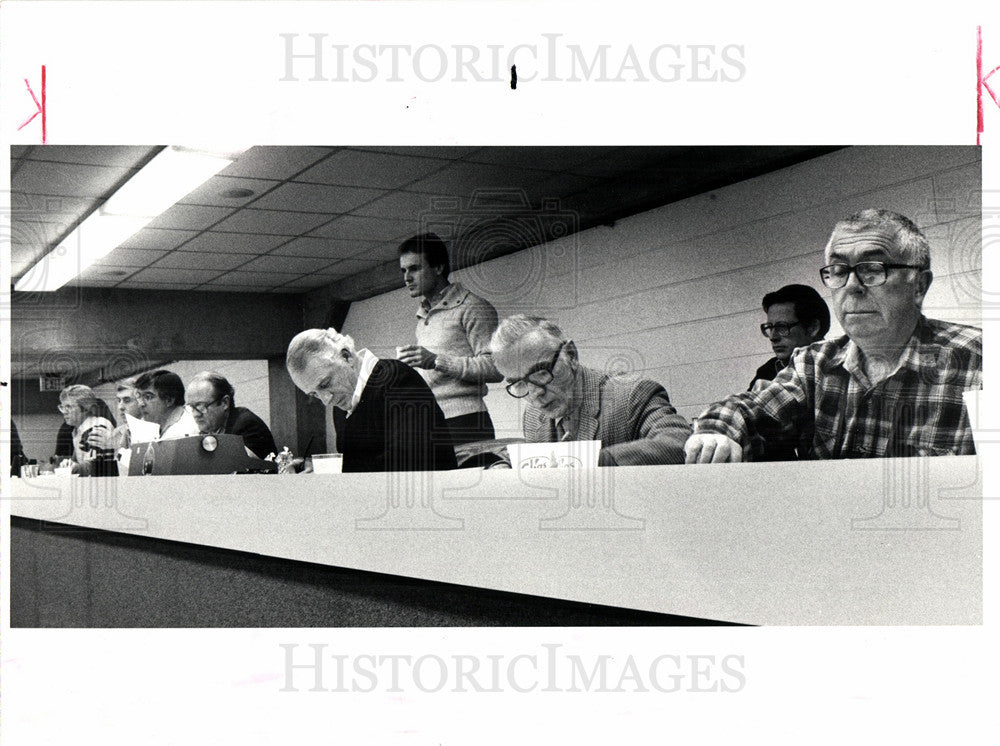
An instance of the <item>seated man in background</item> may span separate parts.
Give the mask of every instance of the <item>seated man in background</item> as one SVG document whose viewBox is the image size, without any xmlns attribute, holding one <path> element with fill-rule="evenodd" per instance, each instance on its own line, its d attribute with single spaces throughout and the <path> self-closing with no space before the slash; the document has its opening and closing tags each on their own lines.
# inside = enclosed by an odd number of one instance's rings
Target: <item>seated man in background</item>
<svg viewBox="0 0 1000 746">
<path fill-rule="evenodd" d="M 684 459 L 683 446 L 691 431 L 689 424 L 673 408 L 664 389 L 660 384 L 634 376 L 610 375 L 581 365 L 575 344 L 564 336 L 560 328 L 546 319 L 519 314 L 502 320 L 493 336 L 491 346 L 496 367 L 506 377 L 508 394 L 517 398 L 526 398 L 528 406 L 523 419 L 524 438 L 531 443 L 584 440 L 601 440 L 600 465 L 680 464 Z"/>
<path fill-rule="evenodd" d="M 235 394 L 234 388 L 226 378 L 217 373 L 206 371 L 196 375 L 188 384 L 185 391 L 185 406 L 191 414 L 199 429 L 201 434 L 233 434 L 242 436 L 246 448 L 260 459 L 265 459 L 270 454 L 277 454 L 277 449 L 271 432 L 261 418 L 245 407 L 237 407 L 234 402 Z"/>
<path fill-rule="evenodd" d="M 140 411 L 144 420 L 156 423 L 160 429 L 159 440 L 175 439 L 199 434 L 199 428 L 184 406 L 185 389 L 180 377 L 168 370 L 158 370 L 140 375 L 135 382 L 136 397 L 140 404 Z"/>
<path fill-rule="evenodd" d="M 494 439 L 496 433 L 484 400 L 488 383 L 502 380 L 492 361 L 489 349 L 490 338 L 497 326 L 497 312 L 491 304 L 458 284 L 449 282 L 449 258 L 445 242 L 434 233 L 425 233 L 409 239 L 399 246 L 400 262 L 404 283 L 412 297 L 420 298 L 417 315 L 416 338 L 418 344 L 400 347 L 397 357 L 404 363 L 425 370 L 423 374 L 446 417 L 455 444 Z"/>
<path fill-rule="evenodd" d="M 348 413 L 338 447 L 343 456 L 343 472 L 416 471 L 454 469 L 456 462 L 451 437 L 442 412 L 426 382 L 419 374 L 407 365 L 396 360 L 381 360 L 366 349 L 356 352 L 352 338 L 330 329 L 310 329 L 297 335 L 288 346 L 286 366 L 292 380 L 299 389 L 327 405 L 332 404 Z"/>
<path fill-rule="evenodd" d="M 770 340 L 774 356 L 758 369 L 748 389 L 752 391 L 765 386 L 788 364 L 794 350 L 822 340 L 830 329 L 830 312 L 824 300 L 813 287 L 793 283 L 763 296 L 762 307 L 768 320 L 760 326 L 761 333 Z M 796 460 L 795 442 L 783 440 L 779 432 L 764 438 L 763 454 L 758 460 L 769 461 Z"/>
<path fill-rule="evenodd" d="M 932 280 L 929 244 L 917 226 L 900 214 L 880 210 L 865 210 L 837 223 L 825 249 L 825 265 L 819 272 L 825 285 L 833 290 L 833 307 L 846 334 L 840 338 L 796 350 L 790 362 L 769 385 L 757 391 L 735 395 L 708 408 L 695 422 L 695 431 L 685 448 L 688 463 L 741 461 L 762 428 L 777 427 L 800 442 L 799 456 L 818 458 L 847 458 L 975 453 L 971 427 L 963 402 L 963 392 L 982 387 L 982 333 L 978 328 L 930 319 L 922 315 L 922 304 Z"/>
</svg>

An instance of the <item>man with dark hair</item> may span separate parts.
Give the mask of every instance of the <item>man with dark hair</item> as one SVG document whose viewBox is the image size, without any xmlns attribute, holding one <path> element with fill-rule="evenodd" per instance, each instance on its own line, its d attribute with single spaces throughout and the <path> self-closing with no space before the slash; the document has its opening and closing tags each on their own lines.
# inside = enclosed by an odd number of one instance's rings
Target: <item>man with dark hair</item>
<svg viewBox="0 0 1000 746">
<path fill-rule="evenodd" d="M 763 429 L 775 426 L 798 442 L 800 456 L 823 459 L 974 454 L 976 449 L 962 394 L 982 387 L 982 332 L 978 328 L 926 318 L 921 309 L 932 278 L 928 240 L 912 221 L 897 213 L 867 209 L 837 223 L 825 249 L 825 265 L 819 271 L 822 282 L 832 290 L 833 307 L 846 334 L 840 338 L 796 350 L 788 364 L 770 384 L 751 392 L 734 395 L 709 407 L 697 420 L 685 448 L 687 463 L 736 462 L 751 452 Z"/>
<path fill-rule="evenodd" d="M 830 329 L 830 313 L 827 304 L 815 289 L 807 285 L 791 284 L 766 294 L 762 302 L 762 307 L 767 316 L 767 321 L 760 326 L 761 333 L 769 339 L 775 356 L 759 368 L 749 386 L 750 391 L 758 381 L 771 381 L 788 363 L 794 350 L 822 340 Z"/>
<path fill-rule="evenodd" d="M 160 426 L 160 440 L 180 438 L 199 434 L 199 429 L 190 414 L 186 412 L 184 405 L 185 388 L 182 381 L 178 375 L 166 370 L 159 370 L 143 374 L 136 379 L 135 386 L 136 397 L 140 404 L 140 411 L 144 420 L 154 422 Z"/>
<path fill-rule="evenodd" d="M 202 434 L 235 434 L 241 436 L 247 449 L 259 458 L 264 459 L 270 454 L 277 453 L 274 439 L 266 423 L 248 408 L 235 406 L 235 390 L 227 379 L 218 373 L 206 371 L 196 375 L 187 385 L 185 393 L 185 407 L 192 416 Z"/>
<path fill-rule="evenodd" d="M 759 326 L 762 334 L 770 340 L 774 356 L 758 369 L 747 390 L 751 391 L 766 386 L 788 364 L 794 350 L 822 340 L 830 328 L 830 313 L 825 301 L 813 287 L 793 283 L 763 296 L 762 305 L 768 320 Z M 758 459 L 764 461 L 780 461 L 797 459 L 796 443 L 783 438 L 779 432 L 768 433 L 761 433 L 764 440 L 763 453 Z"/>
<path fill-rule="evenodd" d="M 484 401 L 488 383 L 503 380 L 493 364 L 489 348 L 490 338 L 497 326 L 498 317 L 495 308 L 488 302 L 456 283 L 448 282 L 450 264 L 446 244 L 435 233 L 425 233 L 406 240 L 399 246 L 400 264 L 404 284 L 412 297 L 419 298 L 416 333 L 417 344 L 399 348 L 397 359 L 420 370 L 433 392 L 444 414 L 456 445 L 479 440 L 489 440 L 495 437 L 494 427 Z"/>
</svg>

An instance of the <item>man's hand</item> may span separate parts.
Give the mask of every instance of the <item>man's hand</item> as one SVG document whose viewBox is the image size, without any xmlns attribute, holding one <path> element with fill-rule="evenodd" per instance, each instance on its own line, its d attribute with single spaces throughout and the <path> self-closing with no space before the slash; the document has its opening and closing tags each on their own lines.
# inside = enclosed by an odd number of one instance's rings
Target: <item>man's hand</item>
<svg viewBox="0 0 1000 746">
<path fill-rule="evenodd" d="M 413 345 L 398 348 L 397 359 L 402 362 L 413 367 L 427 369 L 433 369 L 436 361 L 437 355 L 420 346 Z"/>
<path fill-rule="evenodd" d="M 90 448 L 94 448 L 102 450 L 109 450 L 115 447 L 113 430 L 105 425 L 96 425 L 88 431 L 86 443 Z"/>
<path fill-rule="evenodd" d="M 742 449 L 738 443 L 730 438 L 719 433 L 704 432 L 691 435 L 685 443 L 685 463 L 719 463 L 730 462 L 734 463 L 742 461 Z"/>
</svg>

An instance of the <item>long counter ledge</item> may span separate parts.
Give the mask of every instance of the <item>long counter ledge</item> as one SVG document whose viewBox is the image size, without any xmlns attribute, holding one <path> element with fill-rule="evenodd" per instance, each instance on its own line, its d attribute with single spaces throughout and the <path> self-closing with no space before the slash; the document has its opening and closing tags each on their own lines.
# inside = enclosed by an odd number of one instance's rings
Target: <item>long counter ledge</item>
<svg viewBox="0 0 1000 746">
<path fill-rule="evenodd" d="M 982 489 L 977 456 L 853 461 L 549 470 L 320 475 L 10 479 L 10 511 L 13 516 L 339 567 L 501 591 L 691 617 L 751 624 L 980 624 L 982 620 Z"/>
</svg>

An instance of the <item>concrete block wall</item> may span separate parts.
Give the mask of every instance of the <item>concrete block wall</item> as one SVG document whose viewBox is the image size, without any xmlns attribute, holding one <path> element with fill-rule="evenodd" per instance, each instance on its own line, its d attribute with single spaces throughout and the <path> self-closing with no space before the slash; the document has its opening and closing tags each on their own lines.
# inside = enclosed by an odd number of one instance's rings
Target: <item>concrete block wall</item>
<svg viewBox="0 0 1000 746">
<path fill-rule="evenodd" d="M 502 317 L 520 311 L 552 317 L 577 343 L 584 363 L 596 368 L 635 371 L 664 384 L 679 412 L 690 420 L 710 403 L 746 387 L 756 368 L 772 354 L 757 327 L 765 319 L 759 305 L 764 293 L 790 283 L 813 284 L 826 299 L 831 294 L 819 281 L 822 252 L 835 221 L 868 206 L 894 210 L 912 218 L 930 237 L 935 278 L 924 307 L 928 316 L 981 325 L 981 152 L 975 147 L 853 147 L 624 219 L 454 273 L 451 277 L 493 302 Z M 352 305 L 343 329 L 381 357 L 413 339 L 415 303 L 402 288 Z M 520 406 L 493 383 L 487 402 L 501 438 L 520 434 Z M 843 333 L 835 321 L 830 336 Z"/>
</svg>

